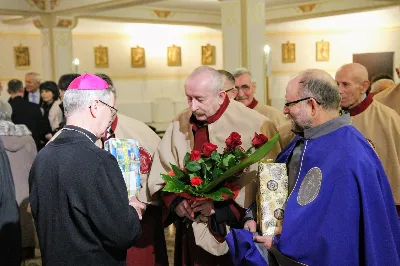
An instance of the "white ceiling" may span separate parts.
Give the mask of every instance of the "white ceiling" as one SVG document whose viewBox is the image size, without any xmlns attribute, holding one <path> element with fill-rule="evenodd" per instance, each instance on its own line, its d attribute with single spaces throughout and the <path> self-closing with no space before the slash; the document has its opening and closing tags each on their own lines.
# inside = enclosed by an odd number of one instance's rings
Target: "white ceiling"
<svg viewBox="0 0 400 266">
<path fill-rule="evenodd" d="M 46 0 L 46 11 L 41 10 L 33 4 L 33 0 L 0 0 L 0 20 L 5 25 L 32 25 L 32 19 L 42 14 L 52 12 L 59 16 L 71 16 L 112 21 L 143 23 L 149 23 L 193 25 L 201 25 L 211 27 L 218 27 L 220 23 L 220 5 L 222 0 Z M 266 6 L 266 23 L 269 27 L 282 22 L 343 14 L 381 9 L 400 5 L 400 0 L 265 0 Z M 400 25 L 397 20 L 399 16 L 394 10 L 389 17 L 379 15 L 373 18 L 377 25 L 383 24 Z M 167 18 L 156 17 L 152 10 L 171 11 L 172 15 Z M 308 12 L 301 11 L 301 5 L 313 5 L 312 11 Z M 51 1 L 56 1 L 55 9 L 51 10 L 50 6 Z M 326 23 L 318 25 L 330 27 L 329 18 Z M 100 28 L 94 26 L 95 31 Z"/>
</svg>

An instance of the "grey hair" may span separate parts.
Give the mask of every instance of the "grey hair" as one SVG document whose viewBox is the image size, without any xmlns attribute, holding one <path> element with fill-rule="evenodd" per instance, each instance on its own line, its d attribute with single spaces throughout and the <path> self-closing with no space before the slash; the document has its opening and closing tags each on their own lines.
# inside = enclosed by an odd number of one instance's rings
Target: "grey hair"
<svg viewBox="0 0 400 266">
<path fill-rule="evenodd" d="M 188 81 L 198 76 L 206 73 L 210 75 L 211 85 L 211 90 L 217 94 L 224 89 L 224 82 L 222 77 L 220 73 L 216 70 L 215 69 L 208 66 L 202 66 L 197 68 L 188 76 L 188 77 L 185 82 L 185 88 L 187 85 Z"/>
<path fill-rule="evenodd" d="M 299 82 L 299 96 L 303 98 L 306 97 L 312 97 L 319 102 L 322 107 L 326 110 L 338 110 L 340 106 L 341 98 L 336 81 L 327 73 L 325 71 L 314 69 L 310 69 L 312 70 L 307 70 L 301 73 L 301 78 Z"/>
<path fill-rule="evenodd" d="M 9 103 L 5 102 L 1 100 L 0 101 L 0 120 L 11 121 L 12 112 L 12 108 Z"/>
<path fill-rule="evenodd" d="M 103 90 L 82 90 L 70 89 L 66 90 L 64 95 L 63 104 L 65 112 L 65 116 L 67 117 L 71 116 L 75 112 L 83 110 L 90 107 L 91 103 L 96 100 L 100 100 L 106 103 L 109 103 L 110 97 L 112 94 L 115 98 L 115 95 L 113 91 L 113 87 Z"/>
<path fill-rule="evenodd" d="M 255 82 L 255 80 L 253 78 L 251 73 L 248 69 L 244 68 L 238 68 L 232 73 L 235 78 L 236 78 L 242 75 L 247 74 L 249 75 L 251 82 Z"/>
<path fill-rule="evenodd" d="M 39 83 L 41 82 L 40 74 L 36 72 L 29 72 L 28 74 L 27 72 L 25 76 L 31 75 L 34 76 L 35 80 Z"/>
</svg>

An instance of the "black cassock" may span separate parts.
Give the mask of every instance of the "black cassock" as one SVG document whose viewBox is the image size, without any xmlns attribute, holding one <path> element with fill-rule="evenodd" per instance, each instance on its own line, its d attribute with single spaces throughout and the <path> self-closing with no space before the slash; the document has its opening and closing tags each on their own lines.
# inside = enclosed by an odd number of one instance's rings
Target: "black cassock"
<svg viewBox="0 0 400 266">
<path fill-rule="evenodd" d="M 39 152 L 34 162 L 29 176 L 30 198 L 31 207 L 38 234 L 43 265 L 125 265 L 126 255 L 126 250 L 134 244 L 141 234 L 140 222 L 136 211 L 133 207 L 129 206 L 127 190 L 123 177 L 116 160 L 110 153 L 99 148 L 94 144 L 95 136 L 87 130 L 73 126 L 66 126 L 57 138 Z"/>
</svg>

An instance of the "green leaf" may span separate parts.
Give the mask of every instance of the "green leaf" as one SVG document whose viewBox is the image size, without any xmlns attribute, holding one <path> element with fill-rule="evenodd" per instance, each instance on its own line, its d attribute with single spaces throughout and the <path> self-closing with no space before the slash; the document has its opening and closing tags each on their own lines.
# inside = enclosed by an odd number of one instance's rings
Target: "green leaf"
<svg viewBox="0 0 400 266">
<path fill-rule="evenodd" d="M 199 171 L 201 168 L 201 166 L 199 162 L 195 161 L 190 161 L 185 167 L 188 171 L 193 172 Z"/>
<path fill-rule="evenodd" d="M 162 190 L 167 192 L 178 193 L 184 192 L 185 186 L 185 184 L 176 178 L 165 174 L 161 174 L 162 179 L 166 181 L 166 184 Z"/>
<path fill-rule="evenodd" d="M 206 166 L 207 171 L 211 171 L 210 170 L 213 166 L 213 162 L 209 160 L 207 161 L 204 162 L 204 163 Z"/>
<path fill-rule="evenodd" d="M 187 165 L 189 163 L 190 159 L 190 153 L 189 152 L 187 153 L 186 154 L 184 158 L 184 165 Z"/>
<path fill-rule="evenodd" d="M 235 156 L 232 154 L 228 154 L 224 155 L 222 162 L 223 166 L 228 167 L 233 163 L 231 163 L 229 162 L 233 159 L 235 159 Z"/>
<path fill-rule="evenodd" d="M 252 154 L 238 164 L 230 168 L 222 174 L 216 178 L 212 178 L 214 179 L 204 187 L 203 192 L 205 193 L 209 192 L 213 189 L 219 184 L 223 182 L 230 177 L 246 168 L 247 167 L 262 160 L 275 146 L 279 139 L 279 133 L 276 133 L 270 140 L 258 149 Z"/>
<path fill-rule="evenodd" d="M 212 160 L 217 161 L 219 161 L 221 158 L 219 153 L 215 151 L 213 152 L 212 152 L 211 156 Z"/>
<path fill-rule="evenodd" d="M 222 201 L 225 199 L 221 196 L 226 195 L 230 197 L 234 196 L 234 193 L 229 189 L 225 187 L 222 187 L 217 190 L 217 191 L 207 194 L 206 194 L 203 196 L 212 199 L 216 201 Z"/>
<path fill-rule="evenodd" d="M 178 179 L 182 179 L 185 175 L 185 172 L 180 169 L 176 165 L 170 164 L 171 168 L 175 174 L 175 175 Z"/>
<path fill-rule="evenodd" d="M 239 159 L 243 158 L 245 154 L 240 150 L 240 149 L 236 148 L 234 150 L 234 156 L 238 159 Z"/>
</svg>

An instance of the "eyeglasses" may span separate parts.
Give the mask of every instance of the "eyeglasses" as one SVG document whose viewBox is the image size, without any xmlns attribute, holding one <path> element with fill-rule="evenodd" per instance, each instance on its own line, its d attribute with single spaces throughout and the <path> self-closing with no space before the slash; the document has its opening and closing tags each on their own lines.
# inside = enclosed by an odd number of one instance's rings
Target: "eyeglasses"
<svg viewBox="0 0 400 266">
<path fill-rule="evenodd" d="M 111 114 L 113 118 L 117 113 L 119 111 L 115 108 L 100 100 L 98 101 L 110 108 Z"/>
<path fill-rule="evenodd" d="M 314 98 L 312 97 L 305 97 L 307 98 L 303 98 L 295 101 L 290 102 L 286 102 L 284 105 L 287 107 L 289 107 L 303 101 L 311 99 L 314 99 L 316 103 L 320 105 L 321 103 Z"/>
<path fill-rule="evenodd" d="M 235 89 L 238 89 L 235 87 L 231 87 L 233 88 L 230 88 L 224 91 L 226 92 L 226 93 Z"/>
<path fill-rule="evenodd" d="M 237 91 L 241 90 L 243 90 L 241 91 L 248 93 L 246 92 L 250 91 L 251 86 L 246 84 L 242 85 L 241 87 L 237 86 L 234 87 L 237 89 L 239 90 Z"/>
</svg>

